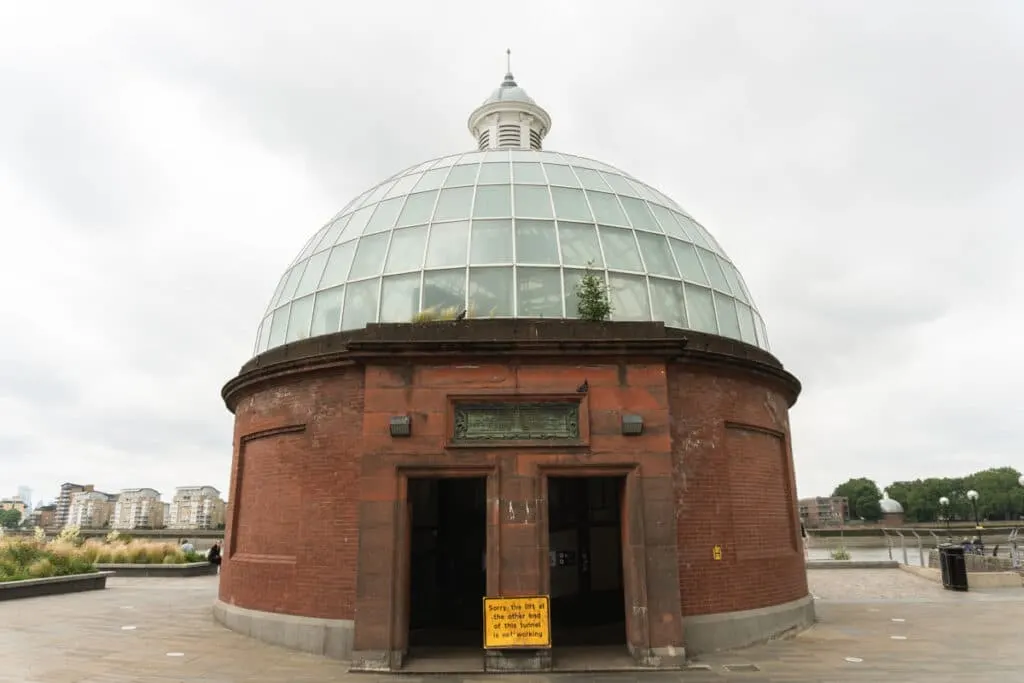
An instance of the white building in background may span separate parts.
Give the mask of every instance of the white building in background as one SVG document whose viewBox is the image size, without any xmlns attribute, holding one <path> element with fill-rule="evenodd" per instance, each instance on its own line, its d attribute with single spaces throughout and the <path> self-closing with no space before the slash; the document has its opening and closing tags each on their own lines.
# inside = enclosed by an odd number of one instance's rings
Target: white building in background
<svg viewBox="0 0 1024 683">
<path fill-rule="evenodd" d="M 188 486 L 177 488 L 169 508 L 169 512 L 165 522 L 166 528 L 181 529 L 217 529 L 224 523 L 225 505 L 218 490 L 211 486 Z"/>
<path fill-rule="evenodd" d="M 154 529 L 163 527 L 164 508 L 160 498 L 161 494 L 153 488 L 122 489 L 115 506 L 111 527 L 115 529 Z"/>
<path fill-rule="evenodd" d="M 68 511 L 67 525 L 80 527 L 82 529 L 98 529 L 107 527 L 111 521 L 113 515 L 117 497 L 103 492 L 92 490 L 71 493 Z"/>
</svg>

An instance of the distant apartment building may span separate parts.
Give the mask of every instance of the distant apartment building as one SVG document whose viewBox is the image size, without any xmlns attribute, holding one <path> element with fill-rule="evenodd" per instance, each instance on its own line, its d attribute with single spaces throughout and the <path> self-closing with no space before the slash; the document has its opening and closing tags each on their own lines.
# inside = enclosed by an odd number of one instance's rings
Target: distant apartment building
<svg viewBox="0 0 1024 683">
<path fill-rule="evenodd" d="M 220 492 L 212 486 L 189 486 L 177 488 L 170 504 L 168 516 L 165 520 L 165 524 L 168 528 L 181 529 L 217 529 L 224 523 L 225 503 L 220 497 Z"/>
<path fill-rule="evenodd" d="M 801 520 L 807 528 L 838 527 L 843 525 L 848 516 L 848 500 L 844 497 L 817 497 L 801 499 L 798 502 L 799 512 Z"/>
<path fill-rule="evenodd" d="M 151 488 L 122 489 L 114 506 L 113 517 L 111 521 L 111 527 L 115 529 L 154 529 L 163 527 L 163 517 L 164 509 L 159 492 Z"/>
<path fill-rule="evenodd" d="M 50 529 L 55 526 L 56 514 L 56 504 L 50 504 L 48 505 L 41 505 L 31 512 L 30 517 L 30 525 L 33 527 L 40 527 L 46 529 Z"/>
<path fill-rule="evenodd" d="M 0 511 L 16 510 L 20 512 L 23 518 L 25 517 L 27 507 L 25 502 L 19 497 L 15 496 L 15 497 L 0 499 Z"/>
<path fill-rule="evenodd" d="M 94 489 L 94 485 L 83 485 L 67 482 L 61 485 L 60 493 L 57 500 L 56 505 L 54 525 L 61 529 L 68 524 L 68 520 L 72 495 L 77 492 L 90 491 Z"/>
<path fill-rule="evenodd" d="M 91 491 L 83 491 L 72 494 L 69 508 L 67 526 L 77 526 L 83 529 L 100 529 L 109 526 L 113 515 L 117 497 L 103 492 L 93 490 Z"/>
</svg>

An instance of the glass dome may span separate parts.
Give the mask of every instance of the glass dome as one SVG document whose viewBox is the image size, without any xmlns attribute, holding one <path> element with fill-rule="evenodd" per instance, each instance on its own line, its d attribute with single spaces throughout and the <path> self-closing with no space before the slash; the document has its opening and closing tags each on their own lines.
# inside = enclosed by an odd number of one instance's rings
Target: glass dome
<svg viewBox="0 0 1024 683">
<path fill-rule="evenodd" d="M 741 275 L 712 236 L 667 196 L 609 165 L 576 156 L 538 150 L 498 149 L 441 157 L 404 170 L 353 200 L 308 241 L 279 281 L 257 335 L 256 353 L 307 337 L 360 328 L 371 322 L 409 322 L 420 310 L 449 308 L 468 309 L 472 317 L 576 318 L 575 289 L 588 263 L 606 280 L 613 308 L 612 320 L 662 321 L 669 326 L 722 335 L 768 349 L 765 327 Z"/>
</svg>

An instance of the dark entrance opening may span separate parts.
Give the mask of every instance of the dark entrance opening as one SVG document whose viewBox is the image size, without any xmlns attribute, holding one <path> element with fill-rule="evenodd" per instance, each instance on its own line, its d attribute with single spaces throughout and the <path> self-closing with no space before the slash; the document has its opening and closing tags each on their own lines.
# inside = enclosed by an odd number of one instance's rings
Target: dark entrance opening
<svg viewBox="0 0 1024 683">
<path fill-rule="evenodd" d="M 486 478 L 411 478 L 408 483 L 408 500 L 410 508 L 410 562 L 409 637 L 410 655 L 417 647 L 482 647 L 483 637 L 482 600 L 486 590 Z"/>
<path fill-rule="evenodd" d="M 623 572 L 621 509 L 625 477 L 551 477 L 548 481 L 549 552 L 552 635 L 553 646 L 623 645 L 626 641 L 625 606 Z"/>
</svg>

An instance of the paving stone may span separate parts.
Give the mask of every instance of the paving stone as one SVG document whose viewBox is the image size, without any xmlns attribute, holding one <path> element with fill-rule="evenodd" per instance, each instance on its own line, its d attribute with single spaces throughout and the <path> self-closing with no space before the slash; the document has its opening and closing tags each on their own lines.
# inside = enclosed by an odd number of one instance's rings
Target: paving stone
<svg viewBox="0 0 1024 683">
<path fill-rule="evenodd" d="M 693 664 L 708 667 L 676 672 L 632 672 L 497 676 L 470 674 L 443 676 L 348 674 L 344 663 L 269 646 L 223 629 L 212 620 L 211 609 L 218 577 L 174 578 L 111 578 L 107 590 L 0 603 L 0 683 L 243 683 L 325 683 L 329 681 L 429 683 L 537 683 L 558 682 L 646 683 L 734 681 L 807 683 L 892 680 L 902 683 L 953 683 L 982 674 L 987 680 L 1024 681 L 1024 654 L 1017 617 L 1024 612 L 1024 590 L 1014 588 L 956 593 L 899 570 L 833 570 L 808 573 L 820 622 L 795 637 L 737 651 L 699 657 Z M 759 671 L 726 671 L 725 666 L 755 665 Z M 136 630 L 122 631 L 123 625 L 136 625 Z M 183 653 L 182 657 L 167 657 L 168 652 Z"/>
</svg>

